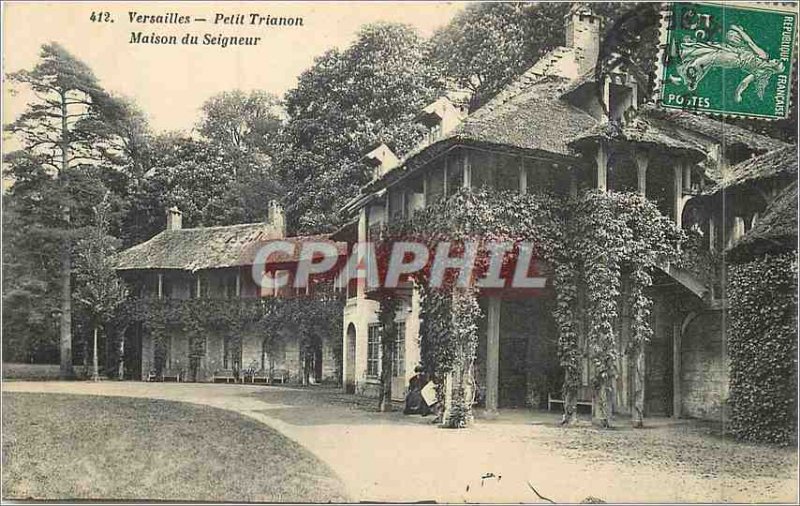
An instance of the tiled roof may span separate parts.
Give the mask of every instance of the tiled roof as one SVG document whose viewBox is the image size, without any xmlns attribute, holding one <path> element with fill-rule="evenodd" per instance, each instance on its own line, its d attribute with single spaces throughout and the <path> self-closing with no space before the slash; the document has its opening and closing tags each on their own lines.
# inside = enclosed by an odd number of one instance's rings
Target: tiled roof
<svg viewBox="0 0 800 506">
<path fill-rule="evenodd" d="M 756 133 L 730 123 L 717 120 L 705 115 L 686 111 L 666 110 L 650 105 L 642 108 L 642 113 L 645 117 L 659 120 L 663 120 L 700 134 L 728 146 L 739 145 L 761 153 L 784 147 L 786 143 L 770 137 Z"/>
<path fill-rule="evenodd" d="M 755 181 L 779 177 L 796 178 L 798 170 L 797 151 L 797 145 L 789 145 L 746 160 L 729 168 L 724 179 L 717 184 L 709 193 L 715 193 L 721 190 Z"/>
<path fill-rule="evenodd" d="M 770 252 L 786 251 L 797 247 L 797 230 L 798 224 L 797 213 L 798 191 L 796 181 L 782 191 L 759 218 L 755 226 L 742 237 L 729 251 L 732 259 L 741 259 Z"/>
<path fill-rule="evenodd" d="M 692 155 L 699 160 L 706 156 L 701 146 L 699 145 L 673 125 L 667 123 L 649 120 L 639 116 L 624 126 L 611 122 L 597 125 L 567 141 L 570 146 L 579 149 L 588 144 L 594 143 L 599 140 L 616 141 L 624 142 L 671 150 L 679 150 Z"/>
</svg>

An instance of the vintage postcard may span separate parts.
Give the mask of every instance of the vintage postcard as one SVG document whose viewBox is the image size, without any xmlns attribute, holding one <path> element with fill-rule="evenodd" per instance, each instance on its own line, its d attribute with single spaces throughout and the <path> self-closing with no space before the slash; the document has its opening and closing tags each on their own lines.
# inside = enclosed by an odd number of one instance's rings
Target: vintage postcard
<svg viewBox="0 0 800 506">
<path fill-rule="evenodd" d="M 0 494 L 4 503 L 700 503 L 798 503 L 797 2 L 166 2 L 8 1 L 2 3 L 2 464 Z"/>
</svg>

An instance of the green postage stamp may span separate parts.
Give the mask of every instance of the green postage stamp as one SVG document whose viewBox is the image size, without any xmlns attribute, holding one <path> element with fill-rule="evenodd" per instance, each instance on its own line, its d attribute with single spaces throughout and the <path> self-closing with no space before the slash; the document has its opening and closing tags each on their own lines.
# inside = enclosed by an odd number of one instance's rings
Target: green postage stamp
<svg viewBox="0 0 800 506">
<path fill-rule="evenodd" d="M 773 119 L 788 118 L 791 104 L 792 70 L 794 60 L 797 17 L 796 3 L 789 11 L 770 4 L 710 3 L 675 2 L 667 5 L 661 28 L 661 52 L 658 71 L 657 104 L 664 108 L 688 110 L 734 116 Z"/>
</svg>

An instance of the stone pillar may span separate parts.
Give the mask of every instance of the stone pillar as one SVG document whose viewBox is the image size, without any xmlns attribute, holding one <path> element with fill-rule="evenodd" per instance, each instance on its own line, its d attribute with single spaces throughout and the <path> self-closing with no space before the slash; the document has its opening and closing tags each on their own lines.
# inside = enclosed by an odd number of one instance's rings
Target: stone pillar
<svg viewBox="0 0 800 506">
<path fill-rule="evenodd" d="M 681 324 L 677 321 L 673 323 L 673 418 L 679 418 L 681 414 L 682 399 L 681 384 Z"/>
<path fill-rule="evenodd" d="M 600 142 L 596 155 L 596 167 L 597 179 L 596 188 L 603 192 L 607 191 L 607 171 L 608 155 L 606 143 Z"/>
<path fill-rule="evenodd" d="M 500 333 L 500 316 L 501 300 L 497 297 L 488 297 L 487 332 L 486 383 L 486 399 L 485 404 L 487 413 L 495 413 L 498 407 L 499 361 Z"/>
<path fill-rule="evenodd" d="M 635 162 L 637 167 L 637 171 L 638 193 L 642 196 L 646 196 L 646 174 L 649 163 L 649 159 L 647 153 L 641 150 L 637 150 L 634 154 Z"/>
</svg>

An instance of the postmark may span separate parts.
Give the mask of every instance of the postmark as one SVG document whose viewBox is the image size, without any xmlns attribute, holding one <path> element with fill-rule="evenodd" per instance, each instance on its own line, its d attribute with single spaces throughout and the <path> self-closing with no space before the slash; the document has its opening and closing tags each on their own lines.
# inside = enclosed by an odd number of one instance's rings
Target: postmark
<svg viewBox="0 0 800 506">
<path fill-rule="evenodd" d="M 689 110 L 711 114 L 768 119 L 785 119 L 790 113 L 793 65 L 796 53 L 797 11 L 766 4 L 757 5 L 734 3 L 716 4 L 712 3 L 674 2 L 667 5 L 661 27 L 661 48 L 657 69 L 656 103 L 663 108 Z"/>
</svg>

